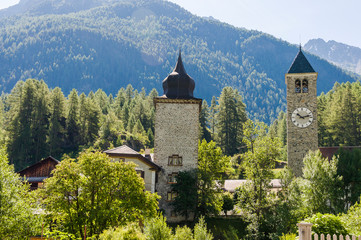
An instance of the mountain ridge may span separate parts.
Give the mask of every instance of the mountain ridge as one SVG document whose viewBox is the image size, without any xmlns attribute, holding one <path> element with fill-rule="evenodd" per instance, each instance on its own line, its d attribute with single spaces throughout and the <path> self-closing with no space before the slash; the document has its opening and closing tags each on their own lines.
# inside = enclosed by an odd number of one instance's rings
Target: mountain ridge
<svg viewBox="0 0 361 240">
<path fill-rule="evenodd" d="M 172 70 L 176 62 L 178 49 L 182 48 L 183 61 L 187 72 L 196 82 L 195 96 L 206 99 L 209 103 L 212 96 L 218 96 L 224 86 L 231 86 L 238 89 L 243 96 L 250 116 L 266 122 L 272 122 L 281 110 L 285 110 L 285 84 L 284 77 L 298 51 L 298 47 L 259 31 L 237 28 L 228 24 L 196 16 L 173 3 L 158 0 L 140 1 L 124 1 L 107 1 L 110 3 L 76 12 L 61 14 L 48 8 L 47 13 L 36 16 L 29 14 L 14 15 L 0 19 L 0 63 L 0 91 L 9 92 L 18 80 L 32 78 L 43 79 L 52 88 L 60 86 L 66 94 L 73 88 L 86 92 L 100 88 L 109 93 L 115 94 L 118 89 L 130 83 L 137 89 L 144 87 L 147 91 L 154 87 L 162 94 L 161 82 Z M 319 74 L 319 92 L 331 90 L 335 81 L 354 81 L 353 77 L 318 57 L 304 53 L 312 65 Z M 57 1 L 39 0 L 39 4 L 53 2 L 72 3 L 72 0 Z"/>
<path fill-rule="evenodd" d="M 351 71 L 357 74 L 361 75 L 361 49 L 357 47 L 349 45 L 332 40 L 326 41 L 320 38 L 316 39 L 312 39 L 307 42 L 304 47 L 307 51 L 313 54 L 325 59 L 330 62 L 346 70 Z"/>
</svg>

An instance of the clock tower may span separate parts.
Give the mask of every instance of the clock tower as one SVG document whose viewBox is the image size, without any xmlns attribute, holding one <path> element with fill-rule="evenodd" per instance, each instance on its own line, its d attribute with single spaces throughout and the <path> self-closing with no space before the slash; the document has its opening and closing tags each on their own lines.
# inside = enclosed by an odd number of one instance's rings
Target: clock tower
<svg viewBox="0 0 361 240">
<path fill-rule="evenodd" d="M 317 78 L 318 74 L 314 70 L 304 55 L 300 47 L 300 49 L 289 70 L 285 77 L 287 88 L 287 143 L 288 165 L 297 177 L 302 175 L 303 159 L 307 153 L 311 150 L 313 151 L 318 149 L 317 115 Z"/>
</svg>

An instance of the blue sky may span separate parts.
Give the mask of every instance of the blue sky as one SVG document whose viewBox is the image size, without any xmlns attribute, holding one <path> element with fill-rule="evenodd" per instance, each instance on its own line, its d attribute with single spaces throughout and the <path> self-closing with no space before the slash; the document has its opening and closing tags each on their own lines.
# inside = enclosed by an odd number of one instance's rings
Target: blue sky
<svg viewBox="0 0 361 240">
<path fill-rule="evenodd" d="M 325 40 L 333 40 L 356 46 L 361 48 L 361 1 L 357 0 L 304 0 L 300 1 L 290 0 L 169 0 L 176 3 L 194 14 L 201 16 L 210 16 L 238 27 L 244 27 L 247 29 L 259 30 L 295 44 L 305 44 L 309 39 L 316 38 L 322 38 Z"/>
<path fill-rule="evenodd" d="M 194 14 L 201 16 L 210 16 L 238 27 L 243 27 L 261 31 L 295 44 L 305 44 L 309 39 L 316 38 L 322 38 L 325 40 L 333 40 L 351 45 L 356 46 L 361 48 L 361 1 L 357 0 L 305 0 L 301 1 L 291 0 L 169 0 L 176 3 Z M 0 9 L 17 3 L 20 0 L 0 0 Z"/>
</svg>

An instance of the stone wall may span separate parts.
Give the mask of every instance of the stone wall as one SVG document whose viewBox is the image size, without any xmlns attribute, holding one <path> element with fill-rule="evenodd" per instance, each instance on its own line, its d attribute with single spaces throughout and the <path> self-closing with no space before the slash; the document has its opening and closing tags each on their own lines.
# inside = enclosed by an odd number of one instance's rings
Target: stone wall
<svg viewBox="0 0 361 240">
<path fill-rule="evenodd" d="M 286 74 L 287 94 L 287 137 L 288 165 L 293 171 L 296 176 L 302 176 L 303 160 L 304 156 L 311 150 L 313 151 L 318 149 L 317 117 L 317 73 L 298 73 L 294 74 Z M 292 114 L 295 109 L 301 107 L 309 108 L 313 115 L 313 120 L 309 127 L 301 128 L 294 125 L 291 119 Z M 295 82 L 298 78 L 299 80 L 308 79 L 308 93 L 295 93 Z"/>
<path fill-rule="evenodd" d="M 202 100 L 196 99 L 187 100 L 181 99 L 174 99 L 156 98 L 154 100 L 156 109 L 155 122 L 154 160 L 162 169 L 158 176 L 158 181 L 156 187 L 157 192 L 161 197 L 159 204 L 160 209 L 164 210 L 168 221 L 173 222 L 184 220 L 183 217 L 177 216 L 171 216 L 172 209 L 171 202 L 167 200 L 167 196 L 168 192 L 171 192 L 171 184 L 168 183 L 168 175 L 174 173 L 181 171 L 190 170 L 197 167 L 198 153 L 199 118 L 199 113 Z M 173 155 L 177 155 L 182 158 L 182 164 L 174 166 L 168 164 L 169 157 Z"/>
</svg>

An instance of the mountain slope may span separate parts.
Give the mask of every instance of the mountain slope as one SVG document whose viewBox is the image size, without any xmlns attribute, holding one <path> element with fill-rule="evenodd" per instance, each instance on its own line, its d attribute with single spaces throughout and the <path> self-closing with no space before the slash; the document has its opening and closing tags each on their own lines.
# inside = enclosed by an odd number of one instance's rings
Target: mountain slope
<svg viewBox="0 0 361 240">
<path fill-rule="evenodd" d="M 357 47 L 352 46 L 330 40 L 331 41 L 326 42 L 322 39 L 312 39 L 307 42 L 304 47 L 309 52 L 327 60 L 346 70 L 354 72 L 361 75 L 361 49 Z"/>
<path fill-rule="evenodd" d="M 94 7 L 90 4 L 85 7 L 75 0 L 35 0 L 39 4 L 25 7 L 27 0 L 23 0 L 12 8 L 13 13 L 0 19 L 0 91 L 9 92 L 17 81 L 29 78 L 43 79 L 51 87 L 59 86 L 66 94 L 73 88 L 87 92 L 100 88 L 109 93 L 116 94 L 118 89 L 130 83 L 137 89 L 144 88 L 148 90 L 155 87 L 162 94 L 161 82 L 172 70 L 176 62 L 178 49 L 182 48 L 184 65 L 187 71 L 196 81 L 195 97 L 205 98 L 209 102 L 213 95 L 218 96 L 225 85 L 237 88 L 243 96 L 250 116 L 268 122 L 275 118 L 280 110 L 285 110 L 285 85 L 284 76 L 298 51 L 297 47 L 263 33 L 234 27 L 220 22 L 195 16 L 176 5 L 165 1 L 155 0 L 144 1 L 140 0 L 109 1 L 92 0 Z M 305 54 L 314 68 L 319 74 L 319 92 L 330 90 L 335 82 L 354 81 L 354 79 L 340 69 L 317 57 Z M 58 9 L 78 9 L 72 12 Z"/>
</svg>

